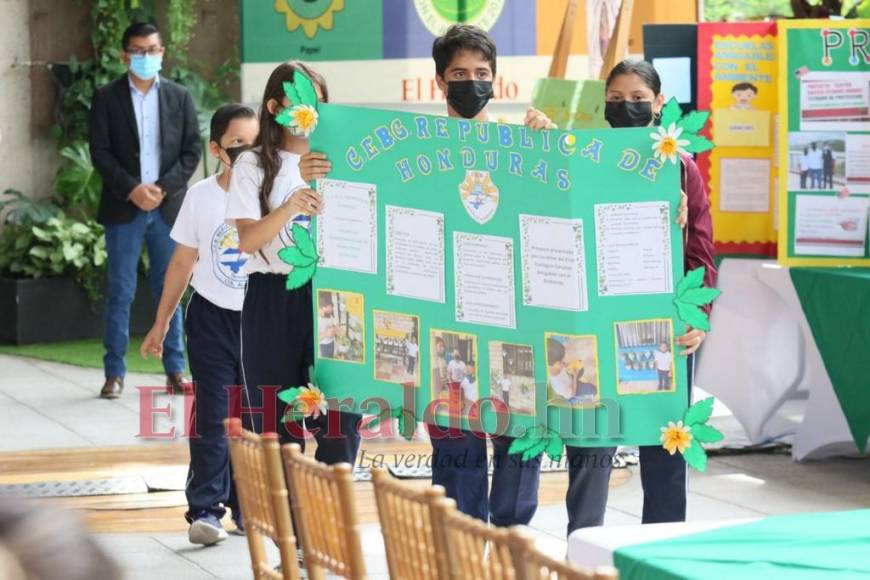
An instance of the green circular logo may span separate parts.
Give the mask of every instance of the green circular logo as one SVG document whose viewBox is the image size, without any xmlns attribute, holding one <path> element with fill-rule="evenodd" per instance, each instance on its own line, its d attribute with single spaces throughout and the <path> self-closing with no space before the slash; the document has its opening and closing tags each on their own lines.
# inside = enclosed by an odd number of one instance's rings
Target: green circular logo
<svg viewBox="0 0 870 580">
<path fill-rule="evenodd" d="M 332 8 L 333 0 L 287 0 L 290 7 L 300 18 L 310 19 L 320 17 Z"/>
<path fill-rule="evenodd" d="M 474 25 L 488 31 L 497 21 L 504 7 L 506 0 L 413 0 L 418 16 L 426 28 L 435 36 L 443 35 L 450 26 L 457 23 L 464 23 Z"/>
<path fill-rule="evenodd" d="M 468 22 L 477 19 L 487 4 L 487 0 L 467 0 L 463 1 L 451 0 L 430 0 L 435 11 L 444 19 L 453 22 Z"/>
</svg>

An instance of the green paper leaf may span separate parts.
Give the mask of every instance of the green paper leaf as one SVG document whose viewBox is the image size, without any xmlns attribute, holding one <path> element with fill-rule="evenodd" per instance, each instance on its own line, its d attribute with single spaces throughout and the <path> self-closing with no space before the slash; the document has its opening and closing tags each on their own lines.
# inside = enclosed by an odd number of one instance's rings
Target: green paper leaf
<svg viewBox="0 0 870 580">
<path fill-rule="evenodd" d="M 693 328 L 702 330 L 706 332 L 710 330 L 710 325 L 708 315 L 696 305 L 684 302 L 675 298 L 674 303 L 677 309 L 678 315 L 681 320 L 688 325 Z"/>
<path fill-rule="evenodd" d="M 564 443 L 559 435 L 551 431 L 547 446 L 546 445 L 545 453 L 549 456 L 551 460 L 558 463 L 561 459 L 564 452 Z"/>
<path fill-rule="evenodd" d="M 291 106 L 284 110 L 289 110 L 293 106 L 297 105 L 302 104 L 301 96 L 300 95 L 295 84 L 292 82 L 284 82 L 283 85 L 284 92 L 291 104 Z M 294 71 L 294 79 L 296 74 Z"/>
<path fill-rule="evenodd" d="M 690 132 L 691 133 L 695 134 L 700 132 L 704 127 L 709 117 L 710 113 L 706 111 L 690 111 L 677 122 L 677 126 L 683 129 L 683 133 L 680 138 L 687 138 L 683 136 Z"/>
<path fill-rule="evenodd" d="M 299 69 L 296 69 L 293 74 L 294 79 L 293 84 L 298 94 L 299 102 L 294 102 L 294 105 L 309 105 L 316 108 L 318 100 L 315 87 L 306 74 Z"/>
<path fill-rule="evenodd" d="M 712 302 L 722 293 L 718 289 L 702 287 L 690 289 L 683 293 L 679 298 L 681 302 L 698 306 L 702 306 Z"/>
<path fill-rule="evenodd" d="M 688 272 L 678 283 L 676 289 L 676 293 L 677 297 L 681 297 L 688 289 L 697 288 L 701 287 L 703 283 L 705 274 L 705 267 L 702 266 Z"/>
<path fill-rule="evenodd" d="M 542 439 L 543 429 L 541 426 L 536 426 L 526 430 L 522 437 L 514 439 L 509 448 L 508 453 L 512 455 L 522 453 L 534 446 Z"/>
<path fill-rule="evenodd" d="M 700 443 L 693 441 L 691 445 L 682 453 L 687 465 L 700 472 L 704 472 L 706 470 L 707 460 L 707 455 Z"/>
<path fill-rule="evenodd" d="M 287 275 L 286 288 L 288 290 L 294 290 L 303 286 L 311 280 L 316 272 L 317 267 L 316 262 L 308 266 L 304 267 L 294 267 L 292 271 Z"/>
<path fill-rule="evenodd" d="M 688 408 L 685 413 L 683 419 L 683 424 L 690 426 L 694 429 L 695 424 L 702 424 L 708 421 L 712 414 L 714 399 L 712 396 L 697 402 Z"/>
<path fill-rule="evenodd" d="M 278 399 L 288 404 L 293 402 L 297 398 L 301 391 L 301 387 L 294 387 L 282 391 L 278 393 Z"/>
<path fill-rule="evenodd" d="M 292 115 L 291 111 L 292 107 L 286 107 L 280 111 L 278 115 L 275 117 L 275 121 L 280 125 L 285 127 L 289 127 L 292 121 Z"/>
<path fill-rule="evenodd" d="M 417 421 L 413 411 L 404 409 L 403 407 L 398 407 L 398 428 L 399 432 L 406 440 L 411 441 L 413 437 Z M 406 427 L 408 427 L 408 432 L 406 432 Z"/>
<path fill-rule="evenodd" d="M 318 259 L 305 254 L 296 246 L 289 246 L 278 251 L 278 257 L 284 262 L 295 267 L 306 267 L 316 263 Z"/>
<path fill-rule="evenodd" d="M 660 122 L 661 127 L 663 127 L 667 130 L 671 123 L 677 123 L 680 119 L 682 115 L 682 110 L 676 98 L 671 98 L 663 108 L 661 113 Z"/>
<path fill-rule="evenodd" d="M 308 229 L 297 223 L 292 224 L 291 232 L 294 245 L 305 255 L 310 257 L 316 260 L 319 257 L 310 233 Z"/>
<path fill-rule="evenodd" d="M 545 438 L 541 438 L 536 441 L 534 445 L 525 451 L 522 456 L 522 461 L 527 462 L 541 455 L 547 449 L 548 445 L 549 439 Z"/>
<path fill-rule="evenodd" d="M 683 147 L 687 151 L 691 153 L 701 153 L 712 149 L 714 145 L 710 140 L 700 135 L 683 133 L 680 137 L 680 139 L 686 139 L 689 143 Z"/>
<path fill-rule="evenodd" d="M 724 439 L 724 435 L 716 428 L 710 425 L 701 423 L 699 424 L 691 425 L 691 432 L 695 441 L 702 443 L 714 443 Z"/>
</svg>

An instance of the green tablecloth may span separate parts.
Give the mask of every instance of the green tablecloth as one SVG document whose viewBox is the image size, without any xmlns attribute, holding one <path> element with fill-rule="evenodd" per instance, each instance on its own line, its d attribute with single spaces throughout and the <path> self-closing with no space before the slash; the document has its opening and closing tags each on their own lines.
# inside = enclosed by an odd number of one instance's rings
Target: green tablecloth
<svg viewBox="0 0 870 580">
<path fill-rule="evenodd" d="M 751 523 L 650 543 L 634 545 L 619 549 L 614 553 L 614 563 L 622 580 L 692 579 L 715 580 L 845 579 L 870 578 L 870 510 L 776 516 Z"/>
<path fill-rule="evenodd" d="M 790 268 L 790 275 L 810 328 L 858 449 L 863 453 L 870 435 L 870 269 L 854 269 Z"/>
</svg>

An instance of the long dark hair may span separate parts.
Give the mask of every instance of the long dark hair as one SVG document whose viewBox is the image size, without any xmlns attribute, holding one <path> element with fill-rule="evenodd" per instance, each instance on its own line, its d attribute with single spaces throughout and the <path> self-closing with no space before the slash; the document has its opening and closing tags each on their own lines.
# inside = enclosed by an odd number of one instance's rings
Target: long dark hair
<svg viewBox="0 0 870 580">
<path fill-rule="evenodd" d="M 260 165 L 264 173 L 260 188 L 259 197 L 262 216 L 267 215 L 270 211 L 268 201 L 269 196 L 281 166 L 279 151 L 282 147 L 285 128 L 276 122 L 275 117 L 268 111 L 268 102 L 273 99 L 280 104 L 286 96 L 283 87 L 283 82 L 293 82 L 295 72 L 300 69 L 315 85 L 319 86 L 322 97 L 322 102 L 328 102 L 328 91 L 324 78 L 312 68 L 304 63 L 297 61 L 289 61 L 276 67 L 269 78 L 264 91 L 260 112 L 260 131 L 255 143 L 255 150 L 258 156 Z"/>
</svg>

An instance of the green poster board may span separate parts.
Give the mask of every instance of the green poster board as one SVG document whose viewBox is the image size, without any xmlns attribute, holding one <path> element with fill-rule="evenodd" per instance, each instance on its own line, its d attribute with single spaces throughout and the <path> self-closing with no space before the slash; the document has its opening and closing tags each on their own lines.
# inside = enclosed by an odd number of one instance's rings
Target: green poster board
<svg viewBox="0 0 870 580">
<path fill-rule="evenodd" d="M 870 20 L 825 21 L 820 19 L 779 22 L 780 85 L 779 184 L 779 262 L 793 266 L 870 266 L 870 244 L 868 240 L 868 208 L 870 204 L 870 35 Z"/>
<path fill-rule="evenodd" d="M 610 127 L 604 118 L 605 82 L 596 80 L 583 80 L 579 81 L 554 78 L 544 78 L 538 80 L 533 88 L 532 105 L 543 112 L 561 129 L 597 129 Z"/>
<path fill-rule="evenodd" d="M 520 437 L 530 427 L 545 425 L 572 445 L 660 444 L 661 427 L 682 417 L 688 402 L 685 358 L 674 354 L 669 370 L 658 372 L 676 348 L 673 339 L 686 331 L 674 305 L 674 290 L 683 276 L 683 234 L 674 221 L 680 193 L 678 165 L 653 159 L 651 129 L 635 129 L 532 132 L 524 127 L 333 105 L 319 105 L 320 121 L 311 139 L 312 150 L 327 153 L 333 167 L 328 179 L 317 183 L 326 207 L 314 227 L 320 262 L 314 280 L 316 380 L 328 397 L 350 400 L 342 407 L 377 415 L 385 404 L 413 410 L 416 420 Z M 451 402 L 431 404 L 440 397 Z"/>
</svg>

